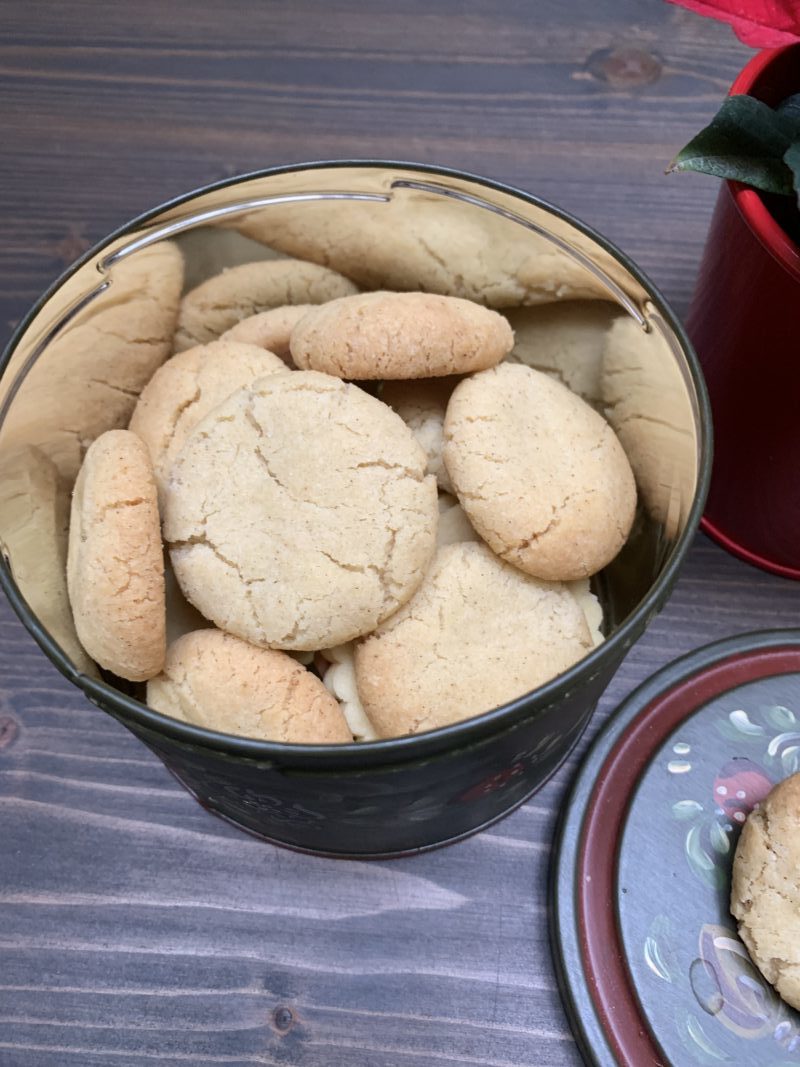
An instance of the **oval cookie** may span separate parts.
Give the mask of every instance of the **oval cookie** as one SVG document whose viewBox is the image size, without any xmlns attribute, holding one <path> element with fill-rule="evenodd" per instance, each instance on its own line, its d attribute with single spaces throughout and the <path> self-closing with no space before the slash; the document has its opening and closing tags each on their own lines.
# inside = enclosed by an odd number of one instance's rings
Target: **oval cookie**
<svg viewBox="0 0 800 1067">
<path fill-rule="evenodd" d="M 88 449 L 74 488 L 68 546 L 67 573 L 69 596 L 77 633 L 84 648 L 99 665 L 130 681 L 150 679 L 163 668 L 165 652 L 165 587 L 156 482 L 145 444 L 134 434 L 126 430 L 112 430 L 100 436 Z"/>
<path fill-rule="evenodd" d="M 270 741 L 300 744 L 351 743 L 353 739 L 338 703 L 319 679 L 285 653 L 257 647 L 216 629 L 203 629 L 181 637 L 169 646 L 163 672 L 147 683 L 147 701 L 150 707 L 172 717 L 215 731 Z"/>
<path fill-rule="evenodd" d="M 759 970 L 787 1003 L 800 1010 L 800 774 L 796 774 L 777 785 L 760 805 L 748 816 L 739 839 L 733 865 L 731 910 L 739 925 L 739 932 Z"/>
<path fill-rule="evenodd" d="M 526 572 L 548 580 L 568 580 L 591 576 L 613 559 L 626 541 L 635 513 L 636 491 L 630 464 L 614 432 L 605 420 L 576 395 L 544 374 L 521 365 L 505 364 L 459 383 L 451 398 L 444 423 L 444 459 L 459 500 L 476 530 L 498 555 Z"/>
<path fill-rule="evenodd" d="M 373 292 L 334 300 L 308 313 L 294 329 L 290 342 L 292 358 L 298 367 L 313 369 L 348 379 L 398 379 L 435 377 L 472 372 L 496 365 L 513 346 L 513 332 L 504 317 L 468 300 L 425 293 Z"/>
<path fill-rule="evenodd" d="M 186 294 L 181 301 L 175 338 L 175 352 L 214 340 L 241 320 L 263 311 L 289 304 L 316 304 L 357 292 L 353 283 L 336 272 L 315 264 L 293 259 L 275 259 L 248 263 L 230 268 L 204 282 Z"/>
<path fill-rule="evenodd" d="M 187 598 L 220 627 L 264 647 L 311 650 L 332 646 L 368 632 L 414 594 L 434 551 L 438 513 L 435 480 L 425 474 L 426 458 L 403 421 L 388 407 L 355 386 L 316 372 L 287 371 L 269 376 L 234 394 L 195 427 L 174 465 L 166 497 L 164 530 L 175 572 Z"/>
<path fill-rule="evenodd" d="M 421 588 L 409 602 L 356 647 L 355 659 L 357 687 L 368 716 L 382 738 L 422 732 L 477 715 L 524 695 L 568 668 L 592 649 L 592 642 L 582 610 L 573 596 L 562 584 L 539 581 L 502 562 L 484 544 L 460 543 L 440 548 Z"/>
<path fill-rule="evenodd" d="M 157 371 L 143 391 L 134 410 L 129 426 L 148 446 L 159 489 L 162 493 L 173 462 L 194 426 L 214 408 L 239 388 L 265 375 L 286 370 L 285 364 L 277 355 L 253 345 L 232 341 L 219 340 L 210 344 L 189 349 L 172 357 Z"/>
</svg>

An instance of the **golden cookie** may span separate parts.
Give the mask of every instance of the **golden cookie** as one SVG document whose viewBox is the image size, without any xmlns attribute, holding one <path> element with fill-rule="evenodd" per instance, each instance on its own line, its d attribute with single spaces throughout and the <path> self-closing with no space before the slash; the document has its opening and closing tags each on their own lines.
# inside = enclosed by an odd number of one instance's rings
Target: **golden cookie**
<svg viewBox="0 0 800 1067">
<path fill-rule="evenodd" d="M 296 365 L 351 379 L 400 379 L 437 377 L 480 370 L 497 364 L 513 346 L 513 334 L 505 317 L 470 301 L 424 293 L 373 292 L 337 299 L 311 311 L 294 327 L 290 344 L 292 357 Z"/>
<path fill-rule="evenodd" d="M 221 335 L 220 340 L 232 340 L 256 345 L 276 354 L 290 367 L 294 367 L 290 352 L 290 337 L 294 327 L 314 305 L 308 304 L 299 304 L 279 307 L 253 315 L 239 322 Z"/>
<path fill-rule="evenodd" d="M 100 436 L 88 449 L 74 488 L 69 535 L 67 570 L 68 591 L 77 633 L 84 648 L 101 666 L 123 678 L 138 682 L 152 677 L 163 668 L 166 645 L 163 558 L 155 478 L 145 444 L 129 430 L 112 430 Z"/>
<path fill-rule="evenodd" d="M 183 258 L 172 242 L 160 242 L 111 267 L 109 288 L 95 298 L 56 336 L 30 370 L 12 404 L 2 430 L 2 450 L 24 445 L 37 446 L 56 464 L 60 474 L 72 484 L 89 443 L 106 430 L 127 426 L 140 391 L 170 352 L 183 279 Z"/>
<path fill-rule="evenodd" d="M 397 412 L 410 429 L 428 457 L 428 471 L 435 476 L 440 489 L 449 493 L 454 492 L 442 458 L 443 440 L 443 425 L 448 400 L 458 380 L 447 377 L 417 380 L 385 381 L 380 394 L 381 399 Z"/>
<path fill-rule="evenodd" d="M 358 690 L 368 717 L 382 738 L 422 732 L 475 716 L 524 695 L 564 671 L 590 651 L 593 644 L 582 612 L 574 596 L 561 584 L 540 581 L 502 562 L 484 544 L 462 543 L 440 548 L 422 586 L 411 600 L 356 646 L 355 663 Z"/>
<path fill-rule="evenodd" d="M 548 580 L 569 580 L 593 575 L 614 558 L 627 539 L 635 513 L 636 489 L 629 462 L 610 425 L 581 399 L 548 376 L 522 365 L 504 364 L 463 381 L 456 387 L 448 406 L 444 430 L 444 460 L 460 502 L 477 532 L 498 555 L 526 572 Z"/>
<path fill-rule="evenodd" d="M 95 676 L 98 672 L 78 640 L 69 603 L 66 579 L 67 544 L 70 503 L 70 493 L 66 482 L 61 479 L 55 466 L 43 453 L 34 448 L 21 448 L 12 452 L 0 454 L 0 543 L 7 551 L 16 584 L 35 616 L 81 672 Z"/>
<path fill-rule="evenodd" d="M 731 910 L 739 925 L 739 933 L 757 967 L 787 1003 L 800 1010 L 800 774 L 796 774 L 777 785 L 763 802 L 752 811 L 743 827 L 734 858 L 731 900 Z"/>
<path fill-rule="evenodd" d="M 147 701 L 150 707 L 174 718 L 215 731 L 268 741 L 298 744 L 322 744 L 351 743 L 353 739 L 339 705 L 320 680 L 285 653 L 257 647 L 216 629 L 205 629 L 182 636 L 169 647 L 163 672 L 147 683 Z"/>
<path fill-rule="evenodd" d="M 367 633 L 408 599 L 420 583 L 434 550 L 437 519 L 436 484 L 425 472 L 426 457 L 401 419 L 379 400 L 337 378 L 313 372 L 286 371 L 262 379 L 230 397 L 195 427 L 174 465 L 166 498 L 164 529 L 176 574 L 187 598 L 221 628 L 262 646 L 306 651 L 328 647 Z"/>
<path fill-rule="evenodd" d="M 181 352 L 162 365 L 141 393 L 128 427 L 147 444 L 153 464 L 160 493 L 164 490 L 172 464 L 194 426 L 220 403 L 238 389 L 268 374 L 286 370 L 285 364 L 277 355 L 253 345 L 232 341 L 219 340 Z"/>
<path fill-rule="evenodd" d="M 175 352 L 211 342 L 242 320 L 260 312 L 290 304 L 316 304 L 357 292 L 355 285 L 339 274 L 319 265 L 292 259 L 273 259 L 243 264 L 228 269 L 204 282 L 186 294 L 181 302 L 175 339 Z"/>
</svg>

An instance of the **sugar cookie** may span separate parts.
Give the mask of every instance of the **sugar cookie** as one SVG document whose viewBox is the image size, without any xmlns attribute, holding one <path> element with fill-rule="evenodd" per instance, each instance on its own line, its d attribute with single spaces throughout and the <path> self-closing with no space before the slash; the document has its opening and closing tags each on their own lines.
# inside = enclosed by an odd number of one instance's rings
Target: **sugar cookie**
<svg viewBox="0 0 800 1067">
<path fill-rule="evenodd" d="M 285 653 L 257 647 L 216 629 L 203 629 L 183 636 L 169 646 L 163 672 L 147 683 L 147 703 L 155 710 L 195 725 L 230 734 L 269 741 L 300 744 L 352 743 L 352 736 L 338 704 L 319 679 Z"/>
<path fill-rule="evenodd" d="M 112 430 L 100 436 L 88 449 L 73 492 L 67 563 L 68 591 L 77 633 L 84 648 L 101 666 L 128 680 L 139 681 L 155 676 L 163 667 L 166 646 L 165 629 L 165 588 L 157 493 L 153 469 L 144 443 L 128 430 Z"/>
<path fill-rule="evenodd" d="M 636 491 L 630 464 L 610 425 L 581 399 L 548 376 L 522 365 L 504 364 L 460 382 L 449 401 L 444 428 L 444 460 L 461 504 L 478 533 L 502 558 L 531 574 L 550 580 L 568 580 L 591 576 L 613 559 L 627 539 L 635 513 Z"/>
<path fill-rule="evenodd" d="M 355 647 L 356 682 L 366 712 L 379 734 L 386 737 L 425 731 L 469 718 L 522 696 L 564 671 L 591 650 L 592 642 L 583 613 L 573 595 L 561 584 L 540 581 L 504 563 L 483 544 L 461 543 L 440 548 L 416 596 Z"/>
<path fill-rule="evenodd" d="M 762 803 L 751 812 L 743 827 L 734 858 L 731 900 L 731 910 L 739 925 L 739 932 L 759 970 L 787 1003 L 800 1011 L 800 774 L 796 774 L 777 785 Z"/>
<path fill-rule="evenodd" d="M 321 371 L 348 379 L 392 379 L 425 378 L 472 372 L 496 365 L 513 346 L 513 332 L 504 317 L 478 304 L 458 298 L 422 293 L 371 292 L 333 300 L 309 312 L 294 328 L 290 343 L 292 358 L 297 366 Z"/>
<path fill-rule="evenodd" d="M 264 647 L 311 650 L 337 645 L 369 631 L 411 597 L 421 581 L 434 550 L 438 515 L 435 480 L 425 474 L 426 458 L 410 431 L 391 409 L 357 387 L 317 372 L 287 371 L 266 377 L 233 395 L 197 425 L 174 464 L 166 496 L 164 532 L 178 580 L 188 599 L 220 627 Z"/>
</svg>

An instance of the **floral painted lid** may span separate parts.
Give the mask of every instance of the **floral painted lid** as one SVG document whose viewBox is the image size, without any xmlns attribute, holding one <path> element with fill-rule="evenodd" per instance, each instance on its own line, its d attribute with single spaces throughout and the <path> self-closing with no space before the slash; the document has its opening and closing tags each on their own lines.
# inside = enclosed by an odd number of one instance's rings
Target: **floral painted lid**
<svg viewBox="0 0 800 1067">
<path fill-rule="evenodd" d="M 714 1067 L 721 1064 L 766 1067 L 800 1067 L 800 1014 L 780 1000 L 752 963 L 729 911 L 731 869 L 738 833 L 750 810 L 782 779 L 800 770 L 800 630 L 743 635 L 701 649 L 659 671 L 621 706 L 595 742 L 579 772 L 558 833 L 551 884 L 551 919 L 554 953 L 565 1003 L 586 1062 L 599 1067 Z"/>
</svg>

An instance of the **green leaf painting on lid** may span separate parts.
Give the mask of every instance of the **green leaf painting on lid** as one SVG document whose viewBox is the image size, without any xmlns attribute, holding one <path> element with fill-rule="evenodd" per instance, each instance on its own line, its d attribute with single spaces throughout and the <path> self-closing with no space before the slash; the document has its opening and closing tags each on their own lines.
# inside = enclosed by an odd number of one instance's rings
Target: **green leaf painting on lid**
<svg viewBox="0 0 800 1067">
<path fill-rule="evenodd" d="M 762 102 L 746 95 L 734 95 L 726 99 L 714 119 L 679 152 L 667 171 L 695 171 L 741 182 L 771 193 L 791 194 L 794 189 L 791 166 L 783 159 L 794 143 L 800 141 L 800 119 L 796 110 L 777 112 Z"/>
</svg>

